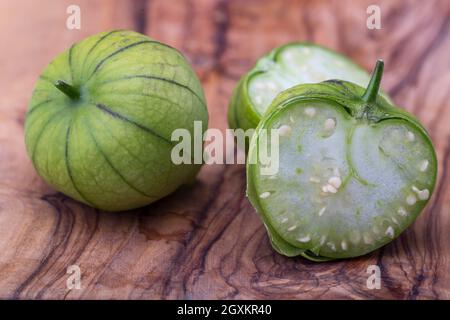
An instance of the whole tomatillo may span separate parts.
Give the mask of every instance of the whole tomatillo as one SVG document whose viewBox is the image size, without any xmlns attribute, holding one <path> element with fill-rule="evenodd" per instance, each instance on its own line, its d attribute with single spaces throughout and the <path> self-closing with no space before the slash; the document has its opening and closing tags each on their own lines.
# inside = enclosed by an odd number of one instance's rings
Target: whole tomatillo
<svg viewBox="0 0 450 320">
<path fill-rule="evenodd" d="M 193 133 L 194 121 L 202 121 L 203 131 L 207 129 L 208 115 L 204 96 L 200 82 L 184 57 L 174 48 L 133 31 L 114 30 L 91 36 L 73 45 L 66 51 L 56 57 L 46 68 L 36 83 L 26 118 L 25 136 L 28 153 L 37 171 L 44 180 L 59 191 L 93 207 L 110 211 L 125 210 L 140 207 L 155 201 L 171 193 L 181 185 L 192 180 L 200 169 L 200 165 L 190 164 L 175 165 L 171 159 L 171 151 L 174 144 L 170 136 L 175 129 L 183 128 Z"/>
</svg>

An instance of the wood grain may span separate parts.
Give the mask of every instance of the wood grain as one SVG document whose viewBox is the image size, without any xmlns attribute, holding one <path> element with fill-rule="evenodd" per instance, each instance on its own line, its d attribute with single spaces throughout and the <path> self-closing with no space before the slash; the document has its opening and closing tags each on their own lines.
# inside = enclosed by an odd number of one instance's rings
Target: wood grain
<svg viewBox="0 0 450 320">
<path fill-rule="evenodd" d="M 174 299 L 182 298 L 195 299 L 303 299 L 331 298 L 354 299 L 374 298 L 395 299 L 450 299 L 450 113 L 450 3 L 446 1 L 278 1 L 261 0 L 231 1 L 214 0 L 94 1 L 19 1 L 0 1 L 0 36 L 2 43 L 0 54 L 0 201 L 0 298 L 86 299 L 93 298 Z M 226 129 L 226 111 L 231 91 L 241 75 L 248 70 L 259 56 L 273 47 L 292 40 L 309 40 L 345 53 L 369 70 L 376 58 L 384 58 L 386 65 L 383 86 L 398 104 L 417 115 L 429 130 L 438 154 L 439 178 L 436 191 L 429 205 L 412 227 L 389 245 L 364 257 L 338 262 L 315 264 L 300 258 L 284 258 L 272 250 L 261 222 L 245 196 L 245 169 L 241 165 L 204 166 L 194 186 L 182 188 L 169 197 L 142 209 L 112 214 L 91 209 L 52 190 L 37 176 L 26 154 L 23 139 L 24 117 L 35 79 L 53 56 L 88 35 L 114 28 L 136 29 L 180 49 L 192 63 L 204 86 L 210 113 L 210 127 Z M 82 30 L 66 30 L 66 6 L 76 2 L 82 9 Z M 382 30 L 366 29 L 366 7 L 371 4 L 379 4 L 382 12 Z M 82 289 L 68 291 L 66 270 L 69 265 L 79 265 L 82 272 Z M 382 285 L 380 290 L 369 290 L 366 285 L 368 265 L 381 266 Z"/>
</svg>

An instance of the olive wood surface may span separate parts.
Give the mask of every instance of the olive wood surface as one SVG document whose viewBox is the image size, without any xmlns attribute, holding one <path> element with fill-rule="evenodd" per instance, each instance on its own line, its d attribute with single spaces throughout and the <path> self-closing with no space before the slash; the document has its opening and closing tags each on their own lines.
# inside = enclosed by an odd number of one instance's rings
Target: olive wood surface
<svg viewBox="0 0 450 320">
<path fill-rule="evenodd" d="M 0 298 L 85 299 L 96 298 L 171 299 L 307 299 L 330 298 L 353 299 L 376 298 L 399 299 L 450 299 L 450 57 L 450 1 L 286 1 L 254 0 L 239 1 L 201 0 L 106 1 L 96 0 L 60 1 L 0 0 L 0 89 Z M 134 29 L 178 48 L 192 63 L 204 86 L 210 114 L 210 127 L 225 130 L 228 102 L 233 88 L 240 76 L 252 66 L 258 57 L 274 47 L 293 40 L 306 40 L 327 46 L 349 56 L 369 71 L 377 58 L 384 58 L 386 66 L 382 85 L 397 103 L 416 115 L 429 131 L 436 148 L 439 162 L 439 178 L 435 192 L 427 208 L 410 228 L 392 243 L 364 257 L 330 263 L 313 263 L 301 258 L 285 258 L 271 248 L 263 225 L 245 196 L 245 169 L 243 165 L 218 165 L 204 166 L 196 182 L 149 206 L 128 212 L 108 213 L 92 209 L 53 190 L 37 175 L 26 153 L 24 143 L 24 118 L 35 80 L 49 61 L 57 54 L 88 35 L 114 28 Z M 370 30 L 366 28 L 367 7 L 373 3 L 381 6 L 382 30 Z M 67 6 L 74 3 L 81 7 L 81 30 L 66 29 Z M 81 289 L 69 290 L 66 285 L 69 265 L 78 265 L 81 270 Z M 378 265 L 381 269 L 381 289 L 367 289 L 369 265 Z"/>
</svg>

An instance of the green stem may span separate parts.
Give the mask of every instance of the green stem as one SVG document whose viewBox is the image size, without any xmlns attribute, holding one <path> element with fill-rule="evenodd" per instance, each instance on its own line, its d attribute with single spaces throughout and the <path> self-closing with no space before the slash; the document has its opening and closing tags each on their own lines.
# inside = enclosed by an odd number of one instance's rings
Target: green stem
<svg viewBox="0 0 450 320">
<path fill-rule="evenodd" d="M 371 77 L 370 81 L 364 94 L 362 97 L 362 100 L 367 103 L 371 103 L 375 102 L 378 94 L 382 77 L 383 72 L 384 64 L 383 60 L 379 59 L 377 61 Z"/>
<path fill-rule="evenodd" d="M 54 84 L 56 88 L 57 88 L 73 100 L 78 100 L 80 97 L 80 92 L 78 89 L 73 86 L 69 85 L 69 84 L 62 80 L 57 80 Z"/>
</svg>

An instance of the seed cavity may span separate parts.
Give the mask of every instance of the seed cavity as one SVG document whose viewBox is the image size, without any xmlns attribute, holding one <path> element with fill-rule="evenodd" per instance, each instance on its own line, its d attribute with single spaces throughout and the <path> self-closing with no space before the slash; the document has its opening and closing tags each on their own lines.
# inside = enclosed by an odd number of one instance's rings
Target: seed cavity
<svg viewBox="0 0 450 320">
<path fill-rule="evenodd" d="M 263 199 L 269 198 L 268 197 L 272 194 L 269 192 L 264 192 L 260 194 L 260 198 Z"/>
<path fill-rule="evenodd" d="M 332 176 L 334 177 L 329 178 L 328 183 L 333 186 L 333 187 L 337 189 L 341 186 L 342 182 L 340 177 L 336 176 Z"/>
<path fill-rule="evenodd" d="M 343 250 L 347 250 L 348 246 L 347 247 L 347 243 L 344 239 L 341 243 L 341 247 Z"/>
<path fill-rule="evenodd" d="M 325 120 L 324 127 L 325 130 L 330 131 L 334 130 L 336 126 L 336 122 L 333 118 L 329 118 Z"/>
<path fill-rule="evenodd" d="M 385 234 L 392 238 L 394 238 L 394 229 L 390 226 L 386 229 Z"/>
<path fill-rule="evenodd" d="M 324 207 L 319 211 L 318 215 L 321 216 L 322 216 L 326 209 L 326 207 Z"/>
<path fill-rule="evenodd" d="M 406 199 L 406 203 L 411 206 L 415 204 L 417 200 L 418 199 L 414 196 L 416 195 L 411 194 L 409 195 L 408 195 Z"/>
<path fill-rule="evenodd" d="M 312 107 L 308 107 L 306 108 L 305 108 L 304 112 L 307 116 L 312 117 L 314 117 L 316 114 L 316 109 Z"/>
<path fill-rule="evenodd" d="M 410 131 L 407 132 L 407 137 L 408 141 L 413 142 L 415 139 L 415 135 Z"/>
<path fill-rule="evenodd" d="M 407 214 L 407 212 L 404 207 L 399 207 L 397 211 L 399 214 L 400 215 L 402 216 L 406 216 Z"/>
<path fill-rule="evenodd" d="M 412 190 L 416 193 L 419 200 L 427 200 L 429 198 L 430 194 L 429 190 L 427 189 L 419 190 L 416 186 L 412 186 Z"/>
<path fill-rule="evenodd" d="M 336 251 L 336 248 L 334 243 L 332 242 L 328 242 L 327 245 L 332 251 Z"/>
<path fill-rule="evenodd" d="M 293 117 L 291 116 L 289 116 L 289 119 L 291 123 L 294 123 L 295 122 Z"/>
<path fill-rule="evenodd" d="M 283 125 L 279 127 L 278 132 L 280 136 L 287 136 L 291 134 L 292 128 L 288 125 Z"/>
<path fill-rule="evenodd" d="M 337 189 L 333 186 L 329 184 L 322 186 L 322 191 L 326 193 L 328 192 L 331 193 L 337 193 Z"/>
<path fill-rule="evenodd" d="M 376 225 L 372 227 L 372 230 L 374 234 L 379 234 L 380 232 L 380 230 L 379 229 Z"/>
<path fill-rule="evenodd" d="M 427 170 L 429 163 L 429 161 L 428 160 L 424 160 L 420 163 L 419 168 L 419 169 L 421 172 L 425 172 Z"/>
<path fill-rule="evenodd" d="M 297 225 L 292 225 L 294 226 L 291 226 L 286 230 L 291 231 L 292 231 L 296 229 L 297 227 Z"/>
<path fill-rule="evenodd" d="M 391 219 L 394 223 L 398 225 L 398 220 L 394 217 L 391 218 Z"/>
<path fill-rule="evenodd" d="M 310 241 L 311 240 L 310 235 L 307 235 L 307 236 L 300 238 L 296 239 L 300 242 L 301 242 L 305 243 Z"/>
<path fill-rule="evenodd" d="M 288 220 L 288 218 L 284 217 L 286 218 L 281 219 L 281 223 L 286 223 Z"/>
</svg>

